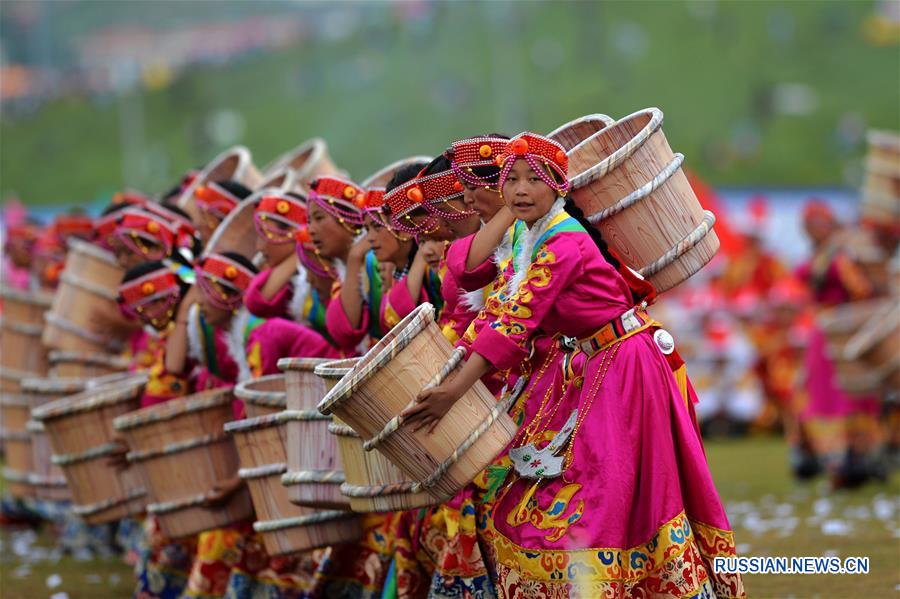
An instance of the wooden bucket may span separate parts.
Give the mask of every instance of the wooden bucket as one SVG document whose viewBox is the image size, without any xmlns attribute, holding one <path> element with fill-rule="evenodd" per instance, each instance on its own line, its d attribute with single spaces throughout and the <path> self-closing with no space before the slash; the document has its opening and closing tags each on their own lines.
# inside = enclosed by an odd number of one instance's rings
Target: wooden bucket
<svg viewBox="0 0 900 599">
<path fill-rule="evenodd" d="M 202 255 L 206 257 L 214 253 L 235 252 L 258 264 L 256 257 L 258 253 L 256 247 L 257 235 L 254 223 L 254 213 L 256 205 L 265 192 L 261 191 L 243 201 L 227 215 L 217 227 L 210 238 Z"/>
<path fill-rule="evenodd" d="M 826 338 L 826 350 L 829 358 L 833 361 L 841 388 L 851 395 L 864 395 L 877 392 L 882 384 L 882 378 L 863 361 L 854 359 L 847 359 L 845 349 L 850 340 L 883 304 L 883 300 L 867 300 L 848 303 L 822 310 L 816 317 L 817 324 Z"/>
<path fill-rule="evenodd" d="M 307 191 L 312 180 L 324 175 L 338 175 L 341 171 L 336 167 L 328 153 L 327 144 L 320 138 L 312 138 L 277 158 L 263 169 L 265 176 L 284 169 L 289 169 L 293 171 L 295 176 L 295 187 L 303 191 Z"/>
<path fill-rule="evenodd" d="M 40 499 L 59 501 L 70 500 L 71 496 L 62 470 L 52 462 L 52 450 L 49 438 L 42 423 L 35 420 L 29 420 L 25 424 L 25 428 L 28 432 L 32 459 L 29 471 L 29 480 L 36 496 Z M 65 378 L 31 378 L 22 381 L 22 392 L 32 410 L 84 391 L 88 383 L 86 379 L 69 377 Z"/>
<path fill-rule="evenodd" d="M 712 259 L 719 247 L 719 241 L 713 229 L 716 216 L 702 208 L 681 168 L 683 155 L 673 153 L 662 130 L 663 114 L 656 107 L 631 114 L 588 138 L 569 152 L 569 170 L 573 200 L 602 232 L 605 239 L 627 265 L 649 280 L 660 294 L 692 276 Z"/>
<path fill-rule="evenodd" d="M 327 430 L 332 418 L 318 412 L 315 407 L 325 394 L 324 381 L 314 373 L 316 367 L 331 360 L 312 358 L 284 358 L 278 361 L 278 367 L 285 373 L 286 401 L 288 409 L 283 416 L 286 422 L 288 438 L 288 470 L 282 478 L 282 483 L 288 487 L 290 500 L 298 505 L 328 509 L 349 509 L 349 500 L 340 493 L 340 486 L 344 481 L 344 474 L 341 468 L 336 440 Z"/>
<path fill-rule="evenodd" d="M 48 348 L 84 352 L 102 352 L 121 346 L 128 334 L 139 326 L 136 322 L 128 322 L 121 313 L 116 301 L 119 286 L 124 273 L 112 254 L 90 243 L 77 239 L 70 239 L 66 262 L 50 311 L 45 315 L 46 323 L 43 333 L 43 342 Z"/>
<path fill-rule="evenodd" d="M 49 359 L 51 367 L 51 376 L 59 377 L 93 378 L 127 371 L 129 364 L 129 360 L 119 355 L 102 353 L 78 352 L 54 350 L 49 353 Z"/>
<path fill-rule="evenodd" d="M 196 204 L 195 191 L 208 182 L 218 182 L 226 180 L 234 180 L 251 189 L 255 189 L 262 180 L 262 177 L 252 162 L 252 156 L 249 150 L 243 146 L 234 146 L 216 156 L 201 172 L 182 193 L 176 204 L 188 213 L 194 222 L 200 222 L 201 216 Z"/>
<path fill-rule="evenodd" d="M 582 142 L 598 132 L 615 123 L 615 119 L 604 114 L 597 113 L 584 116 L 564 124 L 547 134 L 547 137 L 561 144 L 565 149 L 568 152 Z"/>
<path fill-rule="evenodd" d="M 4 394 L 13 394 L 21 392 L 21 382 L 26 379 L 34 376 L 34 373 L 11 369 L 0 366 L 0 390 Z"/>
<path fill-rule="evenodd" d="M 319 405 L 320 412 L 337 416 L 365 439 L 366 450 L 377 448 L 418 485 L 410 491 L 428 491 L 439 503 L 451 498 L 495 458 L 513 438 L 517 427 L 486 387 L 479 381 L 457 401 L 431 435 L 424 431 L 412 432 L 397 415 L 414 401 L 426 384 L 442 380 L 461 362 L 462 352 L 454 350 L 434 321 L 434 306 L 426 303 L 419 306 L 381 339 L 325 397 Z"/>
<path fill-rule="evenodd" d="M 267 551 L 272 555 L 281 555 L 299 552 L 330 545 L 357 541 L 361 535 L 359 518 L 347 511 L 318 511 L 312 508 L 295 505 L 290 501 L 287 488 L 281 484 L 281 477 L 287 470 L 287 465 L 285 420 L 281 414 L 269 414 L 226 424 L 225 430 L 233 435 L 241 462 L 240 476 L 247 482 L 258 519 L 253 528 L 261 534 Z"/>
<path fill-rule="evenodd" d="M 869 372 L 879 377 L 882 391 L 891 391 L 900 388 L 900 311 L 897 298 L 886 299 L 872 312 L 870 317 L 847 342 L 843 349 L 843 358 L 848 361 L 861 362 Z"/>
<path fill-rule="evenodd" d="M 865 219 L 895 227 L 900 218 L 900 134 L 892 131 L 872 130 L 867 133 L 868 151 L 865 163 L 865 171 L 862 189 L 861 213 Z"/>
<path fill-rule="evenodd" d="M 296 186 L 297 182 L 295 171 L 287 167 L 282 167 L 281 169 L 275 170 L 268 175 L 263 177 L 261 181 L 257 186 L 257 190 L 276 190 L 280 192 L 290 191 Z"/>
<path fill-rule="evenodd" d="M 107 460 L 116 449 L 115 434 L 112 423 L 115 417 L 137 409 L 147 377 L 136 375 L 125 381 L 89 389 L 81 393 L 46 404 L 32 411 L 32 418 L 43 423 L 54 454 L 51 462 L 61 468 L 71 492 L 74 512 L 89 524 L 112 522 L 142 512 L 146 494 L 140 472 L 134 468 L 117 471 L 107 465 Z"/>
<path fill-rule="evenodd" d="M 0 295 L 3 306 L 3 317 L 0 323 L 0 363 L 5 368 L 42 375 L 47 374 L 48 368 L 47 351 L 41 340 L 44 326 L 44 314 L 52 304 L 52 295 L 43 292 L 27 293 L 10 289 L 2 289 Z"/>
<path fill-rule="evenodd" d="M 378 451 L 366 452 L 363 447 L 363 441 L 354 430 L 336 418 L 329 426 L 329 432 L 337 437 L 338 448 L 346 479 L 341 486 L 341 492 L 350 499 L 350 506 L 353 511 L 362 513 L 392 511 L 411 509 L 435 504 L 434 498 L 426 492 L 410 493 L 413 484 L 400 470 Z M 350 358 L 326 363 L 316 367 L 315 371 L 325 382 L 326 389 L 330 391 L 358 362 L 359 358 Z"/>
<path fill-rule="evenodd" d="M 49 438 L 42 423 L 30 419 L 26 424 L 31 443 L 32 455 L 32 467 L 29 479 L 37 498 L 52 501 L 71 501 L 71 493 L 68 488 L 66 479 L 61 469 L 52 462 L 52 449 Z"/>
<path fill-rule="evenodd" d="M 246 414 L 248 418 L 277 413 L 286 409 L 285 374 L 274 374 L 242 382 L 235 386 L 234 393 L 237 398 L 243 401 Z"/>
<path fill-rule="evenodd" d="M 0 396 L 0 421 L 2 425 L 0 432 L 4 446 L 4 463 L 3 476 L 6 481 L 7 489 L 12 496 L 18 498 L 35 496 L 35 490 L 29 479 L 33 466 L 33 460 L 30 435 L 27 431 L 26 426 L 30 416 L 31 403 L 27 396 L 4 393 Z"/>
<path fill-rule="evenodd" d="M 394 175 L 398 171 L 408 165 L 419 163 L 430 163 L 433 159 L 433 157 L 422 155 L 410 157 L 396 161 L 384 167 L 368 177 L 360 185 L 363 189 L 376 188 L 384 188 Z"/>
<path fill-rule="evenodd" d="M 252 508 L 247 490 L 241 489 L 222 507 L 205 507 L 204 499 L 213 489 L 216 482 L 237 476 L 238 460 L 233 440 L 222 429 L 233 418 L 231 389 L 225 388 L 198 393 L 139 410 L 117 417 L 112 425 L 124 435 L 131 450 L 128 455 L 129 462 L 138 465 L 143 472 L 150 498 L 147 512 L 157 515 L 162 533 L 172 538 L 178 538 L 215 528 L 220 528 L 252 517 Z"/>
</svg>

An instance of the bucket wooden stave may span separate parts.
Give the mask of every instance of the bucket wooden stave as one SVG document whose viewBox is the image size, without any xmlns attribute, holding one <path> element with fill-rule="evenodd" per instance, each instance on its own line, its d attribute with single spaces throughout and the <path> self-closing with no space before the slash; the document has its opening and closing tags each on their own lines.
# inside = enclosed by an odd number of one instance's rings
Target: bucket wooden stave
<svg viewBox="0 0 900 599">
<path fill-rule="evenodd" d="M 301 191 L 306 192 L 311 182 L 318 177 L 328 175 L 339 175 L 340 171 L 330 157 L 326 142 L 320 138 L 312 138 L 275 159 L 263 169 L 264 176 L 270 175 L 274 172 L 285 169 L 293 170 L 295 177 L 295 187 Z"/>
<path fill-rule="evenodd" d="M 41 422 L 30 420 L 26 425 L 30 437 L 32 453 L 32 466 L 29 480 L 34 489 L 36 498 L 52 501 L 66 501 L 71 500 L 71 493 L 68 488 L 66 479 L 62 470 L 52 462 L 52 449 L 49 438 Z"/>
<path fill-rule="evenodd" d="M 47 348 L 84 352 L 103 352 L 120 347 L 130 333 L 139 326 L 136 322 L 127 321 L 120 311 L 116 301 L 119 285 L 125 273 L 112 254 L 90 243 L 77 239 L 70 239 L 66 263 L 50 310 L 45 316 L 46 322 L 42 339 Z"/>
<path fill-rule="evenodd" d="M 116 354 L 53 350 L 49 354 L 50 372 L 53 377 L 64 377 L 93 378 L 126 371 L 129 365 L 128 359 Z"/>
<path fill-rule="evenodd" d="M 397 172 L 406 166 L 418 163 L 430 163 L 434 158 L 426 155 L 418 155 L 402 159 L 392 163 L 380 169 L 365 179 L 360 185 L 363 189 L 376 188 L 384 188 L 394 175 Z"/>
<path fill-rule="evenodd" d="M 203 252 L 203 256 L 208 256 L 213 253 L 235 252 L 256 263 L 258 252 L 256 247 L 257 235 L 254 222 L 254 213 L 257 202 L 268 191 L 272 191 L 267 189 L 256 193 L 242 202 L 228 214 L 216 228 L 209 240 Z"/>
<path fill-rule="evenodd" d="M 298 506 L 291 502 L 287 488 L 281 484 L 281 477 L 287 471 L 286 454 L 287 433 L 285 427 L 285 420 L 279 412 L 246 419 L 227 424 L 224 429 L 234 437 L 241 464 L 240 477 L 247 482 L 258 519 L 253 528 L 261 534 L 267 551 L 273 555 L 291 554 L 329 545 L 357 541 L 361 535 L 359 519 L 354 514 L 344 511 L 318 511 L 313 508 Z"/>
<path fill-rule="evenodd" d="M 48 366 L 47 351 L 42 342 L 42 336 L 44 324 L 44 314 L 52 304 L 52 295 L 41 292 L 28 293 L 10 289 L 4 289 L 0 291 L 3 308 L 3 316 L 0 322 L 0 363 L 4 368 L 41 375 L 47 374 Z"/>
<path fill-rule="evenodd" d="M 47 500 L 62 501 L 71 499 L 71 494 L 67 487 L 63 472 L 52 460 L 52 449 L 49 438 L 42 423 L 31 418 L 30 411 L 81 392 L 87 387 L 88 381 L 82 378 L 68 377 L 30 378 L 22 381 L 22 397 L 26 398 L 29 406 L 29 420 L 24 424 L 28 433 L 32 458 L 29 470 L 29 479 L 36 497 Z"/>
<path fill-rule="evenodd" d="M 162 534 L 177 538 L 228 525 L 252 517 L 252 509 L 247 491 L 242 488 L 222 507 L 206 507 L 203 498 L 212 491 L 216 482 L 236 477 L 238 468 L 238 459 L 233 441 L 224 431 L 224 425 L 233 419 L 232 389 L 217 389 L 175 399 L 117 417 L 113 423 L 115 429 L 124 435 L 130 449 L 127 460 L 142 470 L 150 501 L 146 509 L 158 517 Z"/>
<path fill-rule="evenodd" d="M 547 137 L 561 144 L 567 152 L 571 150 L 579 144 L 596 133 L 615 123 L 615 119 L 604 114 L 596 113 L 575 119 L 564 124 L 547 134 Z"/>
<path fill-rule="evenodd" d="M 335 417 L 329 427 L 329 432 L 337 437 L 338 447 L 346 479 L 341 488 L 342 493 L 349 498 L 350 506 L 353 511 L 361 513 L 393 511 L 417 508 L 435 504 L 434 498 L 426 492 L 414 493 L 410 492 L 413 483 L 387 458 L 378 451 L 366 452 L 363 447 L 363 441 L 354 430 Z M 326 363 L 316 367 L 315 373 L 324 380 L 326 389 L 330 391 L 352 368 L 358 362 L 358 358 L 350 358 Z"/>
<path fill-rule="evenodd" d="M 278 367 L 284 372 L 287 397 L 287 410 L 284 416 L 288 433 L 288 470 L 282 478 L 282 483 L 288 487 L 290 500 L 299 505 L 329 509 L 349 509 L 349 500 L 340 493 L 340 486 L 345 480 L 339 457 L 336 440 L 327 430 L 332 418 L 318 412 L 315 407 L 325 394 L 324 381 L 314 373 L 316 367 L 330 361 L 326 359 L 310 358 L 284 358 L 278 361 Z"/>
<path fill-rule="evenodd" d="M 5 454 L 3 475 L 10 495 L 18 498 L 34 496 L 35 490 L 28 479 L 33 467 L 33 460 L 31 438 L 26 428 L 30 415 L 31 406 L 28 396 L 4 393 L 0 397 L 0 419 L 2 426 L 0 437 L 3 441 Z"/>
<path fill-rule="evenodd" d="M 861 327 L 847 342 L 843 349 L 842 359 L 861 363 L 869 372 L 878 377 L 880 391 L 891 391 L 900 388 L 900 309 L 896 298 L 888 298 L 881 303 Z"/>
<path fill-rule="evenodd" d="M 321 412 L 337 416 L 393 462 L 408 477 L 422 485 L 412 491 L 426 490 L 437 502 L 446 501 L 467 484 L 504 449 L 516 433 L 516 426 L 485 386 L 479 381 L 457 401 L 431 434 L 424 431 L 413 432 L 396 417 L 407 406 L 412 404 L 420 391 L 435 378 L 439 370 L 444 374 L 451 355 L 459 356 L 434 321 L 434 307 L 427 303 L 419 306 L 381 339 L 325 397 L 318 407 Z"/>
<path fill-rule="evenodd" d="M 676 286 L 698 271 L 713 258 L 720 245 L 714 230 L 715 216 L 702 208 L 681 168 L 683 155 L 673 153 L 662 130 L 663 114 L 655 107 L 628 116 L 588 138 L 569 152 L 569 173 L 572 186 L 571 196 L 575 202 L 601 231 L 605 239 L 627 265 L 647 278 L 660 293 Z"/>
<path fill-rule="evenodd" d="M 245 412 L 248 418 L 252 418 L 269 414 L 274 414 L 285 410 L 286 406 L 285 375 L 281 374 L 273 374 L 242 382 L 235 386 L 234 393 L 237 398 L 243 401 Z"/>
<path fill-rule="evenodd" d="M 117 471 L 108 465 L 107 460 L 116 451 L 115 434 L 112 422 L 115 417 L 139 408 L 140 397 L 147 380 L 145 376 L 137 375 L 114 384 L 90 388 L 81 393 L 51 402 L 33 410 L 31 418 L 42 423 L 48 436 L 53 452 L 52 462 L 61 468 L 72 496 L 73 512 L 82 517 L 89 524 L 112 522 L 143 511 L 146 496 L 140 472 L 133 468 Z"/>
<path fill-rule="evenodd" d="M 825 309 L 818 313 L 816 317 L 817 324 L 826 338 L 826 351 L 829 358 L 833 361 L 840 386 L 847 393 L 854 396 L 862 396 L 878 392 L 883 386 L 885 377 L 864 361 L 857 358 L 850 359 L 846 350 L 849 342 L 884 305 L 884 300 L 877 299 L 852 302 Z"/>
<path fill-rule="evenodd" d="M 210 161 L 178 198 L 177 205 L 188 213 L 194 222 L 201 222 L 202 217 L 196 204 L 195 192 L 200 187 L 210 182 L 219 182 L 227 180 L 234 180 L 251 189 L 257 188 L 263 177 L 254 165 L 250 151 L 245 146 L 234 146 L 219 154 Z"/>
</svg>

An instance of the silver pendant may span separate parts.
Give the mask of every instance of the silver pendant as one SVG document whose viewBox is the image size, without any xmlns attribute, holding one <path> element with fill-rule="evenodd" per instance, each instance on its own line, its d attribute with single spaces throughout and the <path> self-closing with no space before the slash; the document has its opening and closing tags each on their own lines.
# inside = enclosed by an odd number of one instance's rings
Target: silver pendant
<svg viewBox="0 0 900 599">
<path fill-rule="evenodd" d="M 558 476 L 563 472 L 565 457 L 555 455 L 560 449 L 566 445 L 574 429 L 578 414 L 578 410 L 574 409 L 563 427 L 554 437 L 546 447 L 538 450 L 533 442 L 520 447 L 511 449 L 509 453 L 513 466 L 518 474 L 525 478 L 550 478 Z"/>
<path fill-rule="evenodd" d="M 672 354 L 675 348 L 675 341 L 672 335 L 667 331 L 663 329 L 659 329 L 655 331 L 653 338 L 655 342 L 663 354 L 668 355 Z"/>
</svg>

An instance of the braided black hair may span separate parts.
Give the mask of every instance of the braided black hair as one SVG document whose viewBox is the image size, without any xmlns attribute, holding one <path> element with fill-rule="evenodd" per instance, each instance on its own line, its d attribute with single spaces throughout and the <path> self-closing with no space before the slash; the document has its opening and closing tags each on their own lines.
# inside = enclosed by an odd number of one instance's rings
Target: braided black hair
<svg viewBox="0 0 900 599">
<path fill-rule="evenodd" d="M 591 237 L 603 256 L 605 260 L 618 271 L 621 265 L 619 261 L 611 252 L 607 243 L 599 230 L 593 224 L 588 221 L 583 212 L 574 202 L 568 194 L 565 198 L 565 204 L 564 209 L 570 216 L 578 221 L 585 229 Z"/>
</svg>

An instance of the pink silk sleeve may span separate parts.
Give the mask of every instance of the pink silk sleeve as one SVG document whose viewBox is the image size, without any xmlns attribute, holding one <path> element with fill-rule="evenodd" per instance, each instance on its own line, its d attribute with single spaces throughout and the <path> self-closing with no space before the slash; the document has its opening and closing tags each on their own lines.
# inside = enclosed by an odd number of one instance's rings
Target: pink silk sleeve
<svg viewBox="0 0 900 599">
<path fill-rule="evenodd" d="M 482 288 L 491 283 L 497 277 L 498 269 L 492 257 L 472 270 L 466 270 L 466 260 L 475 236 L 474 234 L 452 242 L 447 251 L 446 260 L 447 268 L 452 274 L 460 288 L 466 291 L 474 291 Z"/>
<path fill-rule="evenodd" d="M 292 321 L 280 318 L 273 318 L 258 326 L 249 334 L 247 342 L 247 359 L 254 376 L 280 373 L 277 364 L 278 360 L 285 357 L 300 357 L 341 358 L 342 354 L 321 335 L 312 329 Z"/>
<path fill-rule="evenodd" d="M 277 291 L 271 299 L 266 299 L 260 291 L 272 273 L 272 269 L 266 269 L 257 274 L 252 280 L 245 293 L 244 304 L 250 313 L 261 318 L 288 317 L 288 309 L 293 293 L 293 286 L 289 283 Z"/>
<path fill-rule="evenodd" d="M 362 314 L 359 326 L 355 327 L 350 323 L 339 296 L 339 287 L 335 286 L 337 290 L 333 294 L 326 311 L 326 325 L 329 335 L 340 350 L 352 355 L 361 341 L 366 337 L 369 325 L 369 312 L 367 306 L 363 305 Z"/>
<path fill-rule="evenodd" d="M 472 350 L 480 354 L 499 370 L 508 370 L 528 357 L 530 339 L 537 333 L 544 318 L 553 307 L 557 296 L 584 270 L 580 247 L 568 234 L 558 234 L 541 247 L 534 260 L 529 266 L 524 278 L 510 297 L 501 303 L 499 314 L 493 322 L 481 328 L 472 344 Z"/>
<path fill-rule="evenodd" d="M 407 278 L 405 276 L 400 280 L 394 282 L 389 291 L 383 300 L 381 310 L 382 330 L 387 331 L 394 327 L 401 320 L 415 309 L 420 304 L 428 300 L 423 291 L 420 295 L 420 298 L 418 302 L 414 300 L 409 292 L 407 285 Z"/>
</svg>

